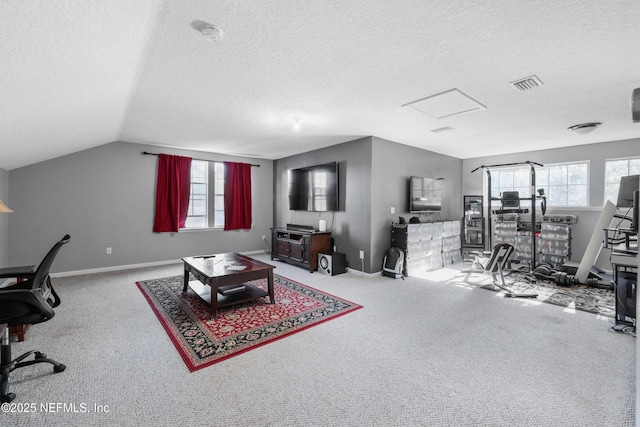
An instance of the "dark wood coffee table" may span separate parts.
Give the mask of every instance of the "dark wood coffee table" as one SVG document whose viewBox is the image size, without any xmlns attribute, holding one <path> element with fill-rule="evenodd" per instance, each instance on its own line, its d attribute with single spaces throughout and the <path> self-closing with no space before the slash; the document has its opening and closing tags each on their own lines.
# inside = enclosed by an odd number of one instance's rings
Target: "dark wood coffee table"
<svg viewBox="0 0 640 427">
<path fill-rule="evenodd" d="M 273 279 L 273 270 L 275 266 L 267 264 L 238 253 L 222 253 L 218 254 L 182 258 L 184 265 L 184 281 L 183 292 L 186 292 L 189 287 L 203 299 L 211 305 L 211 319 L 216 318 L 218 308 L 252 300 L 269 295 L 271 304 L 275 303 Z M 268 291 L 256 287 L 246 282 L 263 278 L 267 279 Z M 222 287 L 227 287 L 232 285 L 241 285 L 223 295 L 217 291 Z M 190 272 L 198 281 L 189 281 Z"/>
</svg>

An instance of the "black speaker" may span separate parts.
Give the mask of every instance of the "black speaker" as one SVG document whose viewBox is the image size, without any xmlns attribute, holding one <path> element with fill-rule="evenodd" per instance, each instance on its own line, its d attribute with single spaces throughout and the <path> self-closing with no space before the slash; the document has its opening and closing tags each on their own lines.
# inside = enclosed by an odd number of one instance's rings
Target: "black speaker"
<svg viewBox="0 0 640 427">
<path fill-rule="evenodd" d="M 334 252 L 327 253 L 318 253 L 318 271 L 324 274 L 332 276 L 334 275 L 341 274 L 346 272 L 346 256 L 344 253 Z"/>
<path fill-rule="evenodd" d="M 636 293 L 637 277 L 636 273 L 626 272 L 619 272 L 615 289 L 616 307 L 616 323 L 626 324 L 635 326 L 636 314 Z"/>
</svg>

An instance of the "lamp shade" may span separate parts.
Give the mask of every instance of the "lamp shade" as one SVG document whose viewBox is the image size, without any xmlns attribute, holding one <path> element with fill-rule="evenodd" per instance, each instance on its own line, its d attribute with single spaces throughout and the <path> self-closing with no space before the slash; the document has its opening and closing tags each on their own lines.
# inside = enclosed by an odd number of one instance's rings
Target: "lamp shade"
<svg viewBox="0 0 640 427">
<path fill-rule="evenodd" d="M 0 213 L 14 212 L 10 209 L 9 209 L 0 199 Z"/>
</svg>

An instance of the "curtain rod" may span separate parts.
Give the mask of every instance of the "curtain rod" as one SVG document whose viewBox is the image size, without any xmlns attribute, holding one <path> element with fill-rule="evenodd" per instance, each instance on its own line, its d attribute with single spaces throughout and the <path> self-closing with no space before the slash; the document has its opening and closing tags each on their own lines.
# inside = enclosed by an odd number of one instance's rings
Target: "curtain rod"
<svg viewBox="0 0 640 427">
<path fill-rule="evenodd" d="M 158 156 L 161 154 L 159 153 L 154 153 L 143 151 L 142 154 L 145 155 L 151 155 Z M 217 162 L 213 160 L 203 159 L 193 158 L 193 160 L 202 161 L 213 162 Z M 251 164 L 252 167 L 260 167 L 260 165 L 258 164 Z"/>
</svg>

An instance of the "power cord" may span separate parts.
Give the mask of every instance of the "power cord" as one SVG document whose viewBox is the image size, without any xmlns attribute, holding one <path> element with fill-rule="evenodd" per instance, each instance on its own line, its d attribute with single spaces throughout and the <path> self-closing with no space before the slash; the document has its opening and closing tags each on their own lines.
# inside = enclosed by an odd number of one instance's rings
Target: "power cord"
<svg viewBox="0 0 640 427">
<path fill-rule="evenodd" d="M 267 237 L 264 237 L 263 240 L 268 247 L 270 252 L 271 252 L 272 248 L 272 246 L 270 242 L 265 238 Z"/>
</svg>

